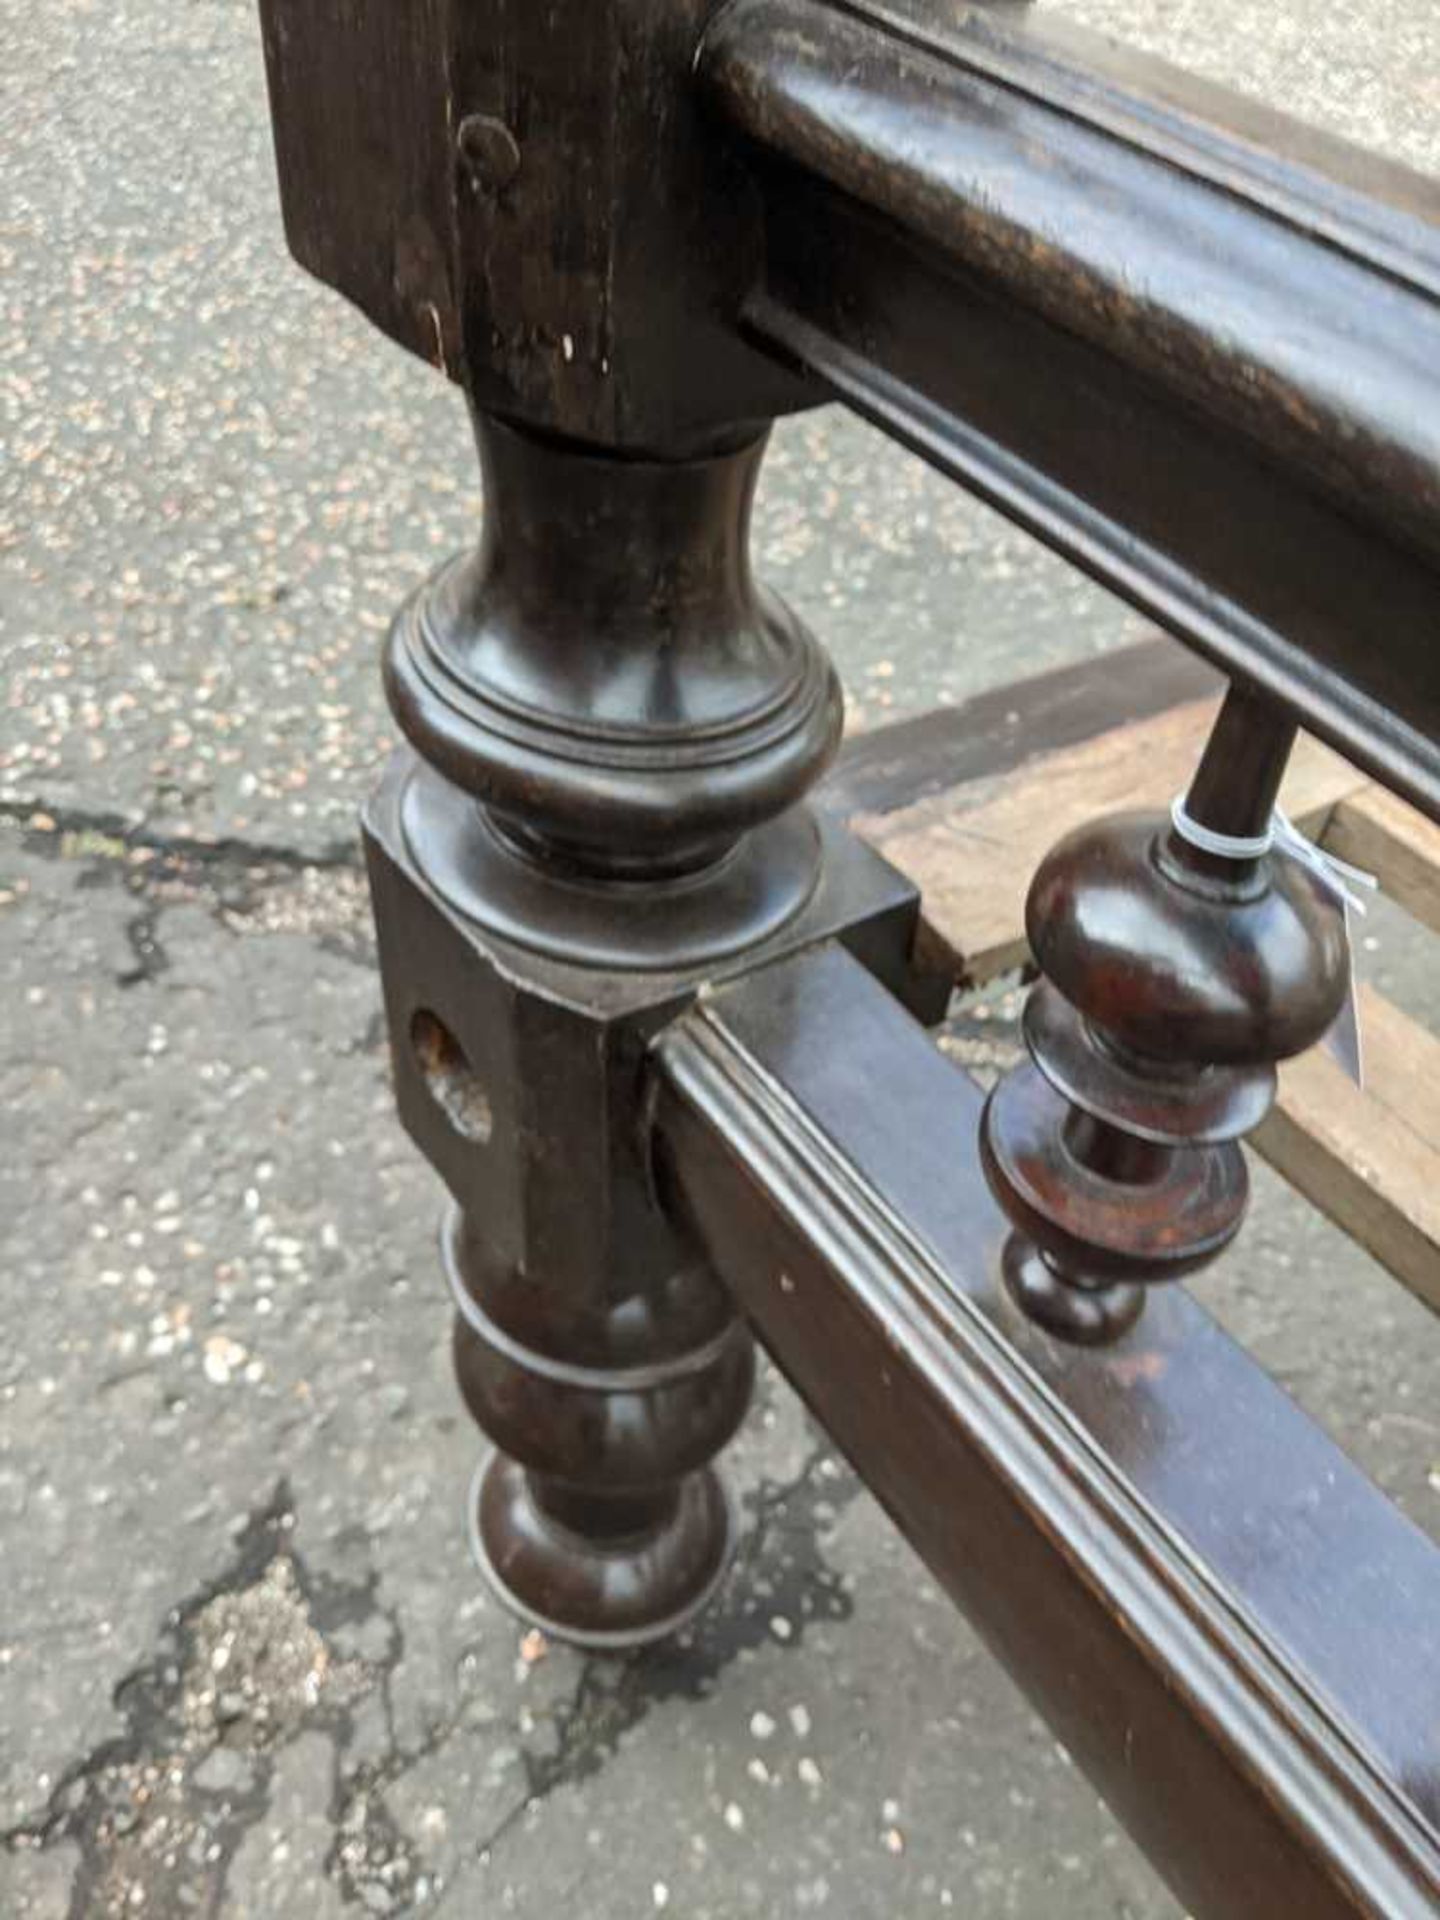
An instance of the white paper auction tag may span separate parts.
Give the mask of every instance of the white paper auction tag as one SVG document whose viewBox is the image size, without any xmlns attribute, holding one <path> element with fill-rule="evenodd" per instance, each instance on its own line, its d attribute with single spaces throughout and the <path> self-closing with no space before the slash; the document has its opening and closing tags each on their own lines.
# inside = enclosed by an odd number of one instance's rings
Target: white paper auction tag
<svg viewBox="0 0 1440 1920">
<path fill-rule="evenodd" d="M 1171 819 L 1180 836 L 1207 853 L 1237 860 L 1254 860 L 1276 849 L 1305 865 L 1333 897 L 1344 916 L 1349 977 L 1345 999 L 1335 1020 L 1320 1042 L 1357 1086 L 1363 1088 L 1363 1054 L 1357 998 L 1352 931 L 1354 914 L 1366 914 L 1364 891 L 1373 891 L 1378 885 L 1376 876 L 1329 853 L 1302 835 L 1280 808 L 1275 808 L 1263 833 L 1245 837 L 1222 833 L 1193 820 L 1187 812 L 1183 793 L 1172 801 Z"/>
<path fill-rule="evenodd" d="M 1352 913 L 1349 900 L 1343 900 L 1342 905 L 1344 910 L 1349 968 L 1349 976 L 1346 996 L 1339 1012 L 1320 1044 L 1332 1056 L 1355 1085 L 1363 1090 L 1364 1082 L 1362 1033 L 1359 1018 L 1352 933 Z"/>
</svg>

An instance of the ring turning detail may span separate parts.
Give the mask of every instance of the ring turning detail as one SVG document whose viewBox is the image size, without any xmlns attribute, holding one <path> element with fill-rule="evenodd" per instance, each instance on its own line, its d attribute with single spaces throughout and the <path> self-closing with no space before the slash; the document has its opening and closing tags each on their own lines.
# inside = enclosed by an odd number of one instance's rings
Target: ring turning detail
<svg viewBox="0 0 1440 1920">
<path fill-rule="evenodd" d="M 1140 1317 L 1146 1286 L 1187 1275 L 1216 1257 L 1237 1233 L 1247 1205 L 1248 1177 L 1238 1138 L 1263 1120 L 1274 1095 L 1276 1062 L 1311 1047 L 1335 1021 L 1351 975 L 1344 910 L 1324 876 L 1269 835 L 1271 815 L 1296 728 L 1271 702 L 1235 686 L 1220 711 L 1182 811 L 1202 832 L 1190 834 L 1165 815 L 1120 815 L 1077 830 L 1052 851 L 1034 877 L 1025 911 L 1030 945 L 1044 980 L 1032 991 L 1023 1023 L 1030 1060 L 1001 1081 L 985 1107 L 981 1156 L 993 1190 L 1017 1230 L 1003 1257 L 1005 1284 L 1026 1314 L 1061 1338 L 1092 1345 L 1120 1338 Z"/>
<path fill-rule="evenodd" d="M 1181 1286 L 1235 1240 L 1250 1193 L 1242 1142 L 1276 1101 L 1278 1069 L 1335 1023 L 1348 990 L 1347 893 L 1378 843 L 1436 911 L 1423 837 L 1440 815 L 1439 197 L 1436 186 L 1068 25 L 1052 8 L 913 0 L 559 0 L 411 7 L 260 0 L 287 239 L 298 259 L 465 392 L 485 496 L 477 540 L 402 606 L 384 649 L 385 690 L 403 738 L 363 815 L 398 1116 L 449 1192 L 441 1243 L 458 1390 L 485 1439 L 466 1514 L 475 1562 L 516 1617 L 592 1649 L 636 1648 L 721 1605 L 737 1523 L 720 1462 L 752 1394 L 757 1339 L 1194 1914 L 1431 1920 L 1440 1901 L 1440 1554 Z M 753 577 L 750 521 L 771 422 L 828 401 L 847 405 L 1136 607 L 1229 687 L 1177 808 L 1165 811 L 1206 723 L 1193 688 L 1174 731 L 1151 806 L 1078 826 L 1038 861 L 1020 934 L 1008 887 L 1097 692 L 1007 689 L 854 741 L 817 799 L 843 727 L 836 672 L 799 617 Z M 1027 946 L 1040 976 L 1022 1016 L 1028 1059 L 987 1094 L 928 1035 L 950 987 L 1017 961 Z M 1275 802 L 1300 723 L 1386 804 L 1331 809 L 1318 850 L 1279 826 Z M 1140 775 L 1127 686 L 1125 741 L 1097 816 Z M 1405 1263 L 1420 1272 L 1428 1227 L 1406 1220 Z"/>
</svg>

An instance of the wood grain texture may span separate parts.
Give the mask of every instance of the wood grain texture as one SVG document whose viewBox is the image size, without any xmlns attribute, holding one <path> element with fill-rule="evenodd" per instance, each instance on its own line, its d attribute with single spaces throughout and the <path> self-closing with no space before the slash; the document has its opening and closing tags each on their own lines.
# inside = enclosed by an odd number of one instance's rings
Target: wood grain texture
<svg viewBox="0 0 1440 1920">
<path fill-rule="evenodd" d="M 1189 779 L 1215 716 L 1218 702 L 1208 699 L 1187 703 L 1150 718 L 1122 725 L 1083 743 L 881 816 L 857 815 L 856 829 L 923 890 L 926 921 L 935 944 L 950 955 L 958 978 L 977 983 L 1025 961 L 1024 900 L 1033 871 L 1060 836 L 1110 811 L 1164 808 Z M 1308 832 L 1323 831 L 1337 803 L 1366 784 L 1353 766 L 1308 737 L 1297 744 L 1281 799 L 1293 820 Z"/>
<path fill-rule="evenodd" d="M 380 329 L 463 384 L 478 407 L 570 438 L 647 452 L 725 445 L 773 414 L 816 402 L 820 391 L 741 337 L 736 321 L 742 296 L 758 272 L 761 212 L 758 190 L 732 150 L 705 122 L 690 78 L 696 47 L 714 0 L 587 0 L 561 8 L 520 0 L 260 0 L 279 180 L 289 247 L 308 270 L 352 299 Z"/>
<path fill-rule="evenodd" d="M 1440 933 L 1440 829 L 1403 800 L 1372 784 L 1340 799 L 1321 836 L 1328 851 L 1377 875 L 1382 890 L 1427 927 Z"/>
<path fill-rule="evenodd" d="M 1367 1081 L 1362 1092 L 1326 1051 L 1317 1048 L 1282 1067 L 1277 1105 L 1251 1139 L 1259 1152 L 1320 1210 L 1362 1245 L 1431 1308 L 1440 1312 L 1440 1041 L 1370 987 L 1360 987 L 1359 1010 Z"/>
<path fill-rule="evenodd" d="M 839 819 L 888 813 L 982 777 L 996 777 L 1058 750 L 1078 745 L 1120 722 L 1152 718 L 1180 704 L 1223 693 L 1224 679 L 1200 658 L 1160 634 L 1106 654 L 1103 665 L 1093 656 L 1014 683 L 986 689 L 964 701 L 849 735 L 814 798 Z M 1117 710 L 1117 690 L 1123 690 L 1124 710 Z"/>
<path fill-rule="evenodd" d="M 458 377 L 462 335 L 453 266 L 452 109 L 444 0 L 416 0 L 402 8 L 384 0 L 261 0 L 260 10 L 282 210 L 289 249 L 308 271 L 347 295 L 386 335 L 450 375 Z"/>
</svg>

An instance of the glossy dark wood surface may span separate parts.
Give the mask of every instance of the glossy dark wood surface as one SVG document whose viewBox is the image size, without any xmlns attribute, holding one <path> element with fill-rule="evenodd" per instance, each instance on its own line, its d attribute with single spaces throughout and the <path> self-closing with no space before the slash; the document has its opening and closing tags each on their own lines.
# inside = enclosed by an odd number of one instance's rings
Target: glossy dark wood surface
<svg viewBox="0 0 1440 1920">
<path fill-rule="evenodd" d="M 1218 1255 L 1240 1229 L 1248 1202 L 1248 1177 L 1238 1140 L 1264 1118 L 1275 1095 L 1277 1063 L 1316 1045 L 1337 1018 L 1352 980 L 1345 910 L 1329 885 L 1292 848 L 1272 842 L 1275 801 L 1297 732 L 1292 716 L 1265 696 L 1233 685 L 1223 700 L 1181 808 L 1110 815 L 1071 831 L 1042 859 L 1026 898 L 1028 946 L 1043 977 L 1026 1004 L 1023 1032 L 1030 1059 L 1007 1074 L 986 1103 L 980 1148 L 986 1176 L 1018 1232 L 1002 1263 L 1008 1285 L 1021 1307 L 1051 1332 L 1090 1345 L 1117 1338 L 1139 1317 L 1143 1288 L 1196 1271 Z"/>
<path fill-rule="evenodd" d="M 703 1606 L 727 1568 L 735 1534 L 730 1502 L 712 1462 L 733 1436 L 749 1405 L 754 1369 L 752 1342 L 727 1292 L 703 1263 L 682 1264 L 659 1284 L 614 1301 L 576 1302 L 495 1257 L 486 1227 L 455 1208 L 442 1229 L 442 1259 L 456 1309 L 452 1356 L 465 1407 L 491 1442 L 472 1489 L 471 1538 L 477 1561 L 513 1609 L 551 1633 L 600 1648 L 627 1647 L 673 1631 Z"/>
<path fill-rule="evenodd" d="M 1434 815 L 1439 810 L 1440 428 L 1432 372 L 1440 357 L 1440 188 L 1254 105 L 1023 8 L 902 0 L 589 1 L 562 31 L 528 0 L 397 10 L 328 0 L 262 0 L 283 204 L 292 250 L 404 345 L 445 369 L 488 414 L 594 445 L 650 454 L 708 452 L 829 390 L 971 486 L 1215 661 L 1283 698 L 1316 731 Z"/>
<path fill-rule="evenodd" d="M 839 680 L 815 639 L 781 601 L 758 586 L 749 561 L 750 516 L 766 436 L 752 433 L 724 453 L 685 461 L 614 461 L 522 431 L 476 412 L 486 508 L 477 546 L 425 587 L 396 622 L 385 657 L 387 694 L 401 728 L 427 762 L 479 801 L 507 832 L 579 873 L 660 881 L 713 865 L 752 828 L 801 798 L 835 751 L 841 723 Z"/>
<path fill-rule="evenodd" d="M 826 379 L 843 399 L 977 490 L 1217 662 L 1281 696 L 1311 727 L 1434 814 L 1440 810 L 1440 419 L 1432 371 L 1440 361 L 1440 188 L 1298 132 L 1277 116 L 1237 112 L 1228 126 L 1208 88 L 1188 107 L 1183 77 L 1138 59 L 1087 76 L 1068 34 L 1060 51 L 1021 16 L 979 8 L 897 9 L 865 0 L 733 0 L 709 29 L 699 74 L 718 111 L 751 140 L 765 179 L 768 242 L 764 282 L 746 306 L 755 333 Z"/>
<path fill-rule="evenodd" d="M 1261 825 L 1297 716 L 1432 812 L 1440 812 L 1440 256 L 1435 189 L 1025 15 L 921 0 L 472 0 L 260 0 L 287 235 L 298 258 L 467 390 L 488 496 L 481 542 L 403 608 L 387 650 L 387 691 L 405 737 L 365 822 L 400 1116 L 452 1193 L 443 1241 L 460 1393 L 492 1443 L 469 1501 L 475 1557 L 513 1610 L 587 1646 L 630 1646 L 675 1629 L 713 1590 L 734 1532 L 713 1460 L 742 1416 L 751 1376 L 746 1314 L 887 1505 L 1196 1912 L 1433 1917 L 1440 1894 L 1440 1558 L 1176 1287 L 1139 1314 L 1141 1287 L 1207 1258 L 1238 1226 L 1246 1188 L 1236 1137 L 1268 1095 L 1271 1061 L 1319 1030 L 1344 954 L 1314 883 L 1266 864 L 1219 874 L 1149 818 L 1070 837 L 1040 866 L 1029 934 L 1048 979 L 1026 1017 L 1034 1064 L 982 1105 L 891 996 L 912 994 L 913 890 L 804 799 L 839 738 L 837 685 L 818 645 L 749 575 L 748 507 L 768 420 L 836 393 L 1143 607 L 1238 682 L 1190 798 L 1227 831 Z"/>
<path fill-rule="evenodd" d="M 615 1650 L 674 1632 L 707 1600 L 727 1566 L 735 1526 L 715 1461 L 745 1412 L 754 1363 L 733 1299 L 654 1205 L 639 1123 L 647 1041 L 713 979 L 764 956 L 839 935 L 898 987 L 917 913 L 913 892 L 876 857 L 802 804 L 839 736 L 838 683 L 814 639 L 750 574 L 747 521 L 764 436 L 748 432 L 723 451 L 663 462 L 610 456 L 477 415 L 487 510 L 478 550 L 445 568 L 400 611 L 386 651 L 386 692 L 407 740 L 365 813 L 366 842 L 400 1118 L 452 1191 L 441 1255 L 455 1313 L 454 1362 L 464 1402 L 490 1443 L 470 1493 L 469 1534 L 477 1563 L 512 1612 L 580 1645 Z"/>
<path fill-rule="evenodd" d="M 1440 1882 L 1440 1555 L 1180 1288 L 1167 1289 L 1126 1337 L 1098 1353 L 1053 1340 L 1022 1318 L 998 1280 L 1005 1226 L 976 1163 L 980 1092 L 855 964 L 830 948 L 761 973 L 710 1000 L 658 1042 L 657 1153 L 665 1187 L 766 1344 L 890 1512 L 1194 1912 L 1224 1916 L 1434 1915 Z"/>
<path fill-rule="evenodd" d="M 835 816 L 882 815 L 974 780 L 1010 771 L 1036 757 L 1088 740 L 1123 721 L 1135 723 L 1187 702 L 1222 691 L 1224 682 L 1204 661 L 1164 637 L 1155 637 L 1114 651 L 1099 672 L 1095 657 L 1024 679 L 1024 699 L 1018 703 L 1013 683 L 987 689 L 965 701 L 849 735 L 815 795 L 816 803 Z"/>
<path fill-rule="evenodd" d="M 688 454 L 728 443 L 739 426 L 817 401 L 819 389 L 746 341 L 734 320 L 759 261 L 762 209 L 756 185 L 729 145 L 707 128 L 690 79 L 696 45 L 715 0 L 584 0 L 558 8 L 531 0 L 260 0 L 286 235 L 298 261 L 355 302 L 388 335 L 459 382 L 484 410 L 600 447 Z"/>
</svg>

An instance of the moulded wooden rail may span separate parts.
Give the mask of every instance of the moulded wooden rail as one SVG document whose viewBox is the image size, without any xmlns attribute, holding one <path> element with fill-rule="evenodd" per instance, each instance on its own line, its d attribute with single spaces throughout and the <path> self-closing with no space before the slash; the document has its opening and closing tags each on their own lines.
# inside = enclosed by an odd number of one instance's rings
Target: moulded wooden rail
<svg viewBox="0 0 1440 1920">
<path fill-rule="evenodd" d="M 455 1199 L 445 1243 L 462 1396 L 493 1444 L 470 1507 L 476 1557 L 509 1607 L 560 1635 L 613 1650 L 675 1631 L 722 1577 L 732 1521 L 712 1463 L 744 1413 L 753 1360 L 742 1308 L 887 1505 L 1197 1912 L 1433 1917 L 1440 1892 L 1440 1556 L 1177 1288 L 1160 1285 L 1225 1243 L 1244 1211 L 1243 1131 L 1276 1061 L 1324 1031 L 1345 981 L 1334 903 L 1292 866 L 1205 872 L 1203 848 L 1100 834 L 1035 925 L 1051 988 L 1029 1035 L 1037 1058 L 987 1107 L 900 1006 L 917 907 L 912 887 L 832 820 L 818 837 L 799 806 L 839 736 L 839 687 L 816 639 L 757 587 L 742 560 L 767 420 L 836 395 L 1007 511 L 1235 676 L 1190 792 L 1197 824 L 1251 842 L 1267 824 L 1294 717 L 1440 817 L 1439 195 L 1432 185 L 1012 9 L 890 0 L 493 0 L 460 7 L 260 0 L 287 234 L 299 258 L 467 389 L 488 493 L 481 548 L 410 599 L 386 647 L 387 690 L 406 741 L 366 814 L 366 834 L 400 1114 Z M 1425 860 L 1409 824 L 1362 798 L 1347 816 L 1423 897 Z M 990 875 L 1029 867 L 1022 823 L 992 795 Z M 1336 810 L 1334 762 L 1305 753 L 1303 817 Z M 1096 1105 L 1040 1074 L 1046 1045 L 1072 1044 Z M 1023 1240 L 998 1288 L 999 1217 L 980 1155 Z M 1059 755 L 1075 742 L 1085 695 L 1054 707 Z M 985 753 L 928 734 L 917 767 Z M 1113 1347 L 1061 1346 L 1025 1316 L 1060 1326 Z M 1058 761 L 1042 830 L 1062 826 Z"/>
<path fill-rule="evenodd" d="M 763 278 L 745 309 L 754 334 L 825 380 L 850 405 L 981 494 L 1225 668 L 1278 695 L 1315 731 L 1433 814 L 1440 814 L 1440 681 L 1433 644 L 1440 593 L 1440 420 L 1433 375 L 1440 358 L 1440 186 L 1035 11 L 902 0 L 731 0 L 708 29 L 698 75 L 710 101 L 748 140 L 762 170 L 767 245 Z"/>
<path fill-rule="evenodd" d="M 1440 1889 L 1440 1555 L 1181 1288 L 1165 1288 L 1117 1345 L 1090 1352 L 1051 1339 L 1024 1319 L 997 1282 L 1004 1227 L 976 1160 L 981 1093 L 854 959 L 834 947 L 762 971 L 713 995 L 657 1043 L 658 1137 L 662 1180 L 769 1349 L 894 1518 L 1194 1912 L 1259 1920 L 1363 1914 L 1433 1920 Z"/>
</svg>

